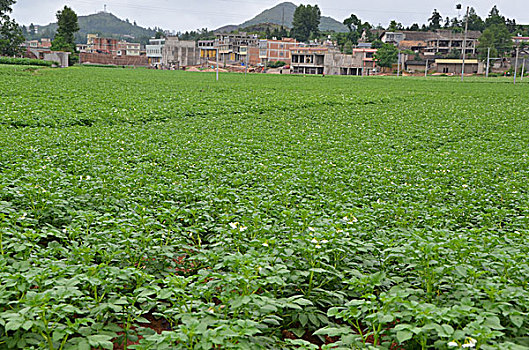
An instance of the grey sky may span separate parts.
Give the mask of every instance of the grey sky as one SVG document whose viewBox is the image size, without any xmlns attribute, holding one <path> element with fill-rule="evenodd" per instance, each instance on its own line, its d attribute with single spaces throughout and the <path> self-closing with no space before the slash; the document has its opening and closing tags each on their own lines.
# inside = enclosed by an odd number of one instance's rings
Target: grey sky
<svg viewBox="0 0 529 350">
<path fill-rule="evenodd" d="M 55 20 L 55 12 L 66 4 L 73 8 L 80 15 L 86 15 L 102 10 L 106 3 L 108 11 L 123 19 L 127 18 L 145 27 L 161 27 L 165 29 L 181 31 L 203 28 L 215 29 L 226 24 L 239 24 L 263 11 L 283 1 L 277 0 L 152 0 L 147 1 L 137 0 L 18 0 L 14 7 L 13 17 L 22 24 L 47 24 Z M 482 17 L 486 17 L 493 5 L 497 4 L 502 14 L 510 18 L 515 18 L 518 23 L 529 24 L 529 8 L 527 0 L 439 0 L 435 1 L 415 0 L 371 0 L 367 1 L 351 0 L 312 0 L 310 1 L 291 1 L 295 3 L 318 4 L 322 10 L 322 14 L 331 16 L 341 21 L 352 13 L 375 25 L 380 24 L 387 26 L 391 19 L 396 19 L 407 26 L 415 22 L 421 24 L 426 22 L 434 8 L 438 9 L 443 17 L 453 17 L 459 15 L 454 6 L 458 3 L 473 6 Z"/>
</svg>

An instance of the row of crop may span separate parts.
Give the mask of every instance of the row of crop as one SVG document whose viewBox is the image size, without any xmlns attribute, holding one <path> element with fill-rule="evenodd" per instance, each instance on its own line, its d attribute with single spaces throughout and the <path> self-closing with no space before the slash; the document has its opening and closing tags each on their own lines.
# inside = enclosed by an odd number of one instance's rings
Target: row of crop
<svg viewBox="0 0 529 350">
<path fill-rule="evenodd" d="M 35 59 L 24 58 L 6 57 L 0 57 L 0 64 L 15 65 L 37 66 L 51 67 L 52 66 L 57 63 L 54 62 Z"/>
</svg>

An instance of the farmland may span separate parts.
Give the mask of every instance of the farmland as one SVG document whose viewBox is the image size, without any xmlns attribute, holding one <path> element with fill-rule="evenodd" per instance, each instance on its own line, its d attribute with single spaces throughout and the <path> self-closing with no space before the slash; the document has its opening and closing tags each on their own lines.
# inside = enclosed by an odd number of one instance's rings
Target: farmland
<svg viewBox="0 0 529 350">
<path fill-rule="evenodd" d="M 483 349 L 529 349 L 529 275 L 527 234 L 529 225 L 529 87 L 525 83 L 514 86 L 506 80 L 470 78 L 463 84 L 453 78 L 389 78 L 276 76 L 224 74 L 217 84 L 212 74 L 122 69 L 84 68 L 29 70 L 0 65 L 0 348 L 12 349 L 233 349 L 367 349 L 451 349 L 465 346 Z"/>
</svg>

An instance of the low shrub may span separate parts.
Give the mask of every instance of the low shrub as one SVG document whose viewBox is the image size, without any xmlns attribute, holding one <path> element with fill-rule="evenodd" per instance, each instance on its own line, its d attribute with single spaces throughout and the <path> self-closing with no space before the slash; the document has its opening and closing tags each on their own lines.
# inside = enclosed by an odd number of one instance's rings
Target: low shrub
<svg viewBox="0 0 529 350">
<path fill-rule="evenodd" d="M 46 61 L 42 60 L 25 58 L 1 57 L 0 57 L 0 64 L 19 65 L 37 66 L 41 66 L 50 67 L 57 63 L 54 62 Z"/>
</svg>

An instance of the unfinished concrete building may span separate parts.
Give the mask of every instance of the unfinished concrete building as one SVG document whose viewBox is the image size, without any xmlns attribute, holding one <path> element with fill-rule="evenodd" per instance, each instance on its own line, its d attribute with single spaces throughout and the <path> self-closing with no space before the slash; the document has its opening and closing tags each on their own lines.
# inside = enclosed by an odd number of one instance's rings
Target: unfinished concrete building
<svg viewBox="0 0 529 350">
<path fill-rule="evenodd" d="M 457 33 L 447 30 L 438 30 L 432 38 L 427 41 L 427 46 L 425 50 L 425 55 L 430 55 L 430 56 L 442 54 L 447 54 L 451 52 L 462 52 L 464 41 L 466 46 L 466 54 L 471 55 L 475 55 L 479 38 L 480 38 L 482 32 L 476 31 L 468 31 L 466 38 L 464 33 Z"/>
<path fill-rule="evenodd" d="M 199 65 L 200 61 L 200 51 L 196 45 L 195 41 L 187 41 L 179 40 L 178 37 L 168 37 L 162 51 L 162 66 L 166 68 L 179 69 L 183 67 Z"/>
<path fill-rule="evenodd" d="M 219 49 L 220 61 L 226 64 L 237 64 L 242 62 L 246 62 L 249 48 L 254 47 L 258 47 L 259 38 L 255 35 L 249 35 L 242 32 L 235 34 L 217 34 L 215 44 Z"/>
<path fill-rule="evenodd" d="M 291 49 L 292 64 L 292 74 L 324 74 L 325 70 L 325 55 L 329 52 L 328 48 L 316 47 L 297 47 Z"/>
<path fill-rule="evenodd" d="M 330 50 L 327 48 L 299 47 L 291 49 L 292 55 L 292 63 L 291 65 L 293 74 L 314 74 L 337 75 L 369 75 L 373 74 L 376 68 L 376 61 L 374 57 L 377 49 L 354 49 L 353 55 L 344 54 L 334 50 Z"/>
</svg>

